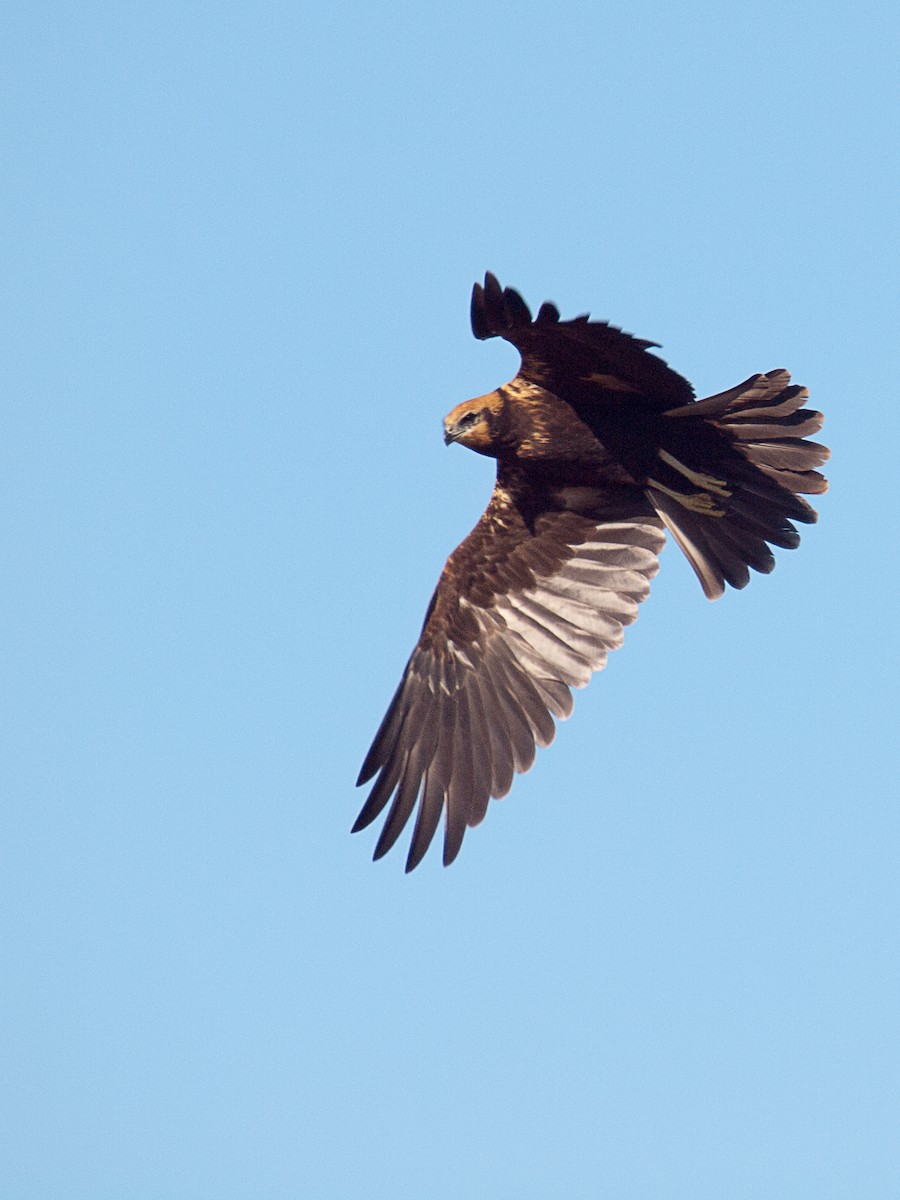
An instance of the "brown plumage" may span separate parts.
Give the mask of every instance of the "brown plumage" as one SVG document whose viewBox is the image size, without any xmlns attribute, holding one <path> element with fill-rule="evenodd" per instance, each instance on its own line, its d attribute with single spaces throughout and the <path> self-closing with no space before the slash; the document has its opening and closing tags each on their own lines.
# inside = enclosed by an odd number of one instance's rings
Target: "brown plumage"
<svg viewBox="0 0 900 1200">
<path fill-rule="evenodd" d="M 406 868 L 419 864 L 444 814 L 444 864 L 458 854 L 466 828 L 484 819 L 490 798 L 507 794 L 515 773 L 530 769 L 537 747 L 553 741 L 554 721 L 572 712 L 571 687 L 583 687 L 621 642 L 656 571 L 666 528 L 684 551 L 710 600 L 749 581 L 749 568 L 766 573 L 775 567 L 770 545 L 794 549 L 800 540 L 792 521 L 814 523 L 817 514 L 798 493 L 822 493 L 828 485 L 818 470 L 829 451 L 807 438 L 821 427 L 822 414 L 801 407 L 808 393 L 781 370 L 753 376 L 729 391 L 696 402 L 691 385 L 647 349 L 655 345 L 585 316 L 562 322 L 554 305 L 545 302 L 534 319 L 521 297 L 489 275 L 473 289 L 471 319 L 476 338 L 504 337 L 521 352 L 521 367 L 510 384 L 456 407 L 445 420 L 445 438 L 497 459 L 497 482 L 481 521 L 448 560 L 432 598 L 419 641 L 361 770 L 358 785 L 378 776 L 353 830 L 367 827 L 391 803 L 374 854 L 378 859 L 392 847 L 419 803 Z"/>
</svg>

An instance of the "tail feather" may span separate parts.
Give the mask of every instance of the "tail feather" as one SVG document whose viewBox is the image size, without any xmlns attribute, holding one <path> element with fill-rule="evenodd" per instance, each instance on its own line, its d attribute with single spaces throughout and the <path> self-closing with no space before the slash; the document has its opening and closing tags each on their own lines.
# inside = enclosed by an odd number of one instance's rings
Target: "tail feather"
<svg viewBox="0 0 900 1200">
<path fill-rule="evenodd" d="M 769 545 L 795 549 L 800 537 L 791 522 L 814 523 L 818 514 L 800 495 L 824 493 L 828 484 L 816 468 L 826 461 L 830 452 L 821 444 L 806 439 L 822 427 L 822 414 L 802 407 L 808 389 L 791 384 L 788 372 L 781 370 L 754 376 L 726 392 L 668 411 L 661 416 L 660 455 L 653 476 L 647 480 L 646 494 L 696 572 L 707 596 L 713 600 L 722 594 L 726 583 L 738 589 L 747 585 L 750 569 L 770 573 L 775 564 Z"/>
</svg>

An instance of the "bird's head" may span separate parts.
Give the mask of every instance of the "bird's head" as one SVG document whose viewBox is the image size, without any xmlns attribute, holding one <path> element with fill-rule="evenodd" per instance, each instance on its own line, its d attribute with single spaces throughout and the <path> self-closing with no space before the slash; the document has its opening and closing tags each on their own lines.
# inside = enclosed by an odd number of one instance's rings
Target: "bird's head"
<svg viewBox="0 0 900 1200">
<path fill-rule="evenodd" d="M 456 406 L 444 420 L 444 444 L 458 442 L 479 453 L 490 456 L 496 456 L 497 436 L 497 422 L 503 403 L 502 398 L 496 391 L 464 402 Z"/>
</svg>

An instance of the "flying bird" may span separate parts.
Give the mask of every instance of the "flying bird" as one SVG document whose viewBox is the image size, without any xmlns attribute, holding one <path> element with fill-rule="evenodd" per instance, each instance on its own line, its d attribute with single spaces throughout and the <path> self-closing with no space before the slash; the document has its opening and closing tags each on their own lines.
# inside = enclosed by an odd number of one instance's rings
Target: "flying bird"
<svg viewBox="0 0 900 1200">
<path fill-rule="evenodd" d="M 813 523 L 817 512 L 799 495 L 825 492 L 828 483 L 816 469 L 829 457 L 827 448 L 807 438 L 822 427 L 822 414 L 803 407 L 808 389 L 792 384 L 785 369 L 755 375 L 730 390 L 697 401 L 690 383 L 649 350 L 657 345 L 585 315 L 564 321 L 553 303 L 543 303 L 535 319 L 520 295 L 490 274 L 472 290 L 471 323 L 476 339 L 502 337 L 519 350 L 522 365 L 511 383 L 460 404 L 444 419 L 444 438 L 497 460 L 497 479 L 487 508 L 475 528 L 448 559 L 429 605 L 420 637 L 360 772 L 358 785 L 376 780 L 353 828 L 364 829 L 391 804 L 374 851 L 377 860 L 392 847 L 418 806 L 405 870 L 418 866 L 444 816 L 443 864 L 456 859 L 466 828 L 482 822 L 491 797 L 501 798 L 555 735 L 554 719 L 571 715 L 572 693 L 603 667 L 646 598 L 667 530 L 687 557 L 709 600 L 749 582 L 749 569 L 768 574 L 776 564 L 770 547 L 795 548 L 800 542 L 793 522 Z"/>
</svg>

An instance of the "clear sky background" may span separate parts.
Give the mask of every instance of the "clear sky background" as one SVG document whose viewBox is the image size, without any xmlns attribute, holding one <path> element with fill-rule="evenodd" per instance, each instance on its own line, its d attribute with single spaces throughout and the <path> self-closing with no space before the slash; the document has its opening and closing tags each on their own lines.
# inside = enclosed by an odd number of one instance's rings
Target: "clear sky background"
<svg viewBox="0 0 900 1200">
<path fill-rule="evenodd" d="M 2 561 L 2 827 L 0 831 L 0 1195 L 15 1200 L 226 1200 L 262 1197 L 685 1200 L 893 1200 L 900 1192 L 900 842 L 897 708 L 897 156 L 895 4 L 695 3 L 532 4 L 10 3 L 2 16 Z M 570 316 L 586 310 L 663 344 L 663 356 L 704 394 L 785 365 L 826 413 L 832 487 L 797 553 L 779 552 L 776 572 L 711 605 L 673 546 L 626 645 L 577 700 L 574 717 L 444 871 L 435 851 L 407 878 L 401 849 L 372 866 L 375 829 L 351 839 L 357 769 L 400 675 L 444 558 L 477 520 L 492 486 L 492 463 L 441 441 L 441 418 L 458 401 L 504 383 L 518 364 L 511 346 L 474 341 L 467 324 L 470 287 L 486 271 Z"/>
</svg>

